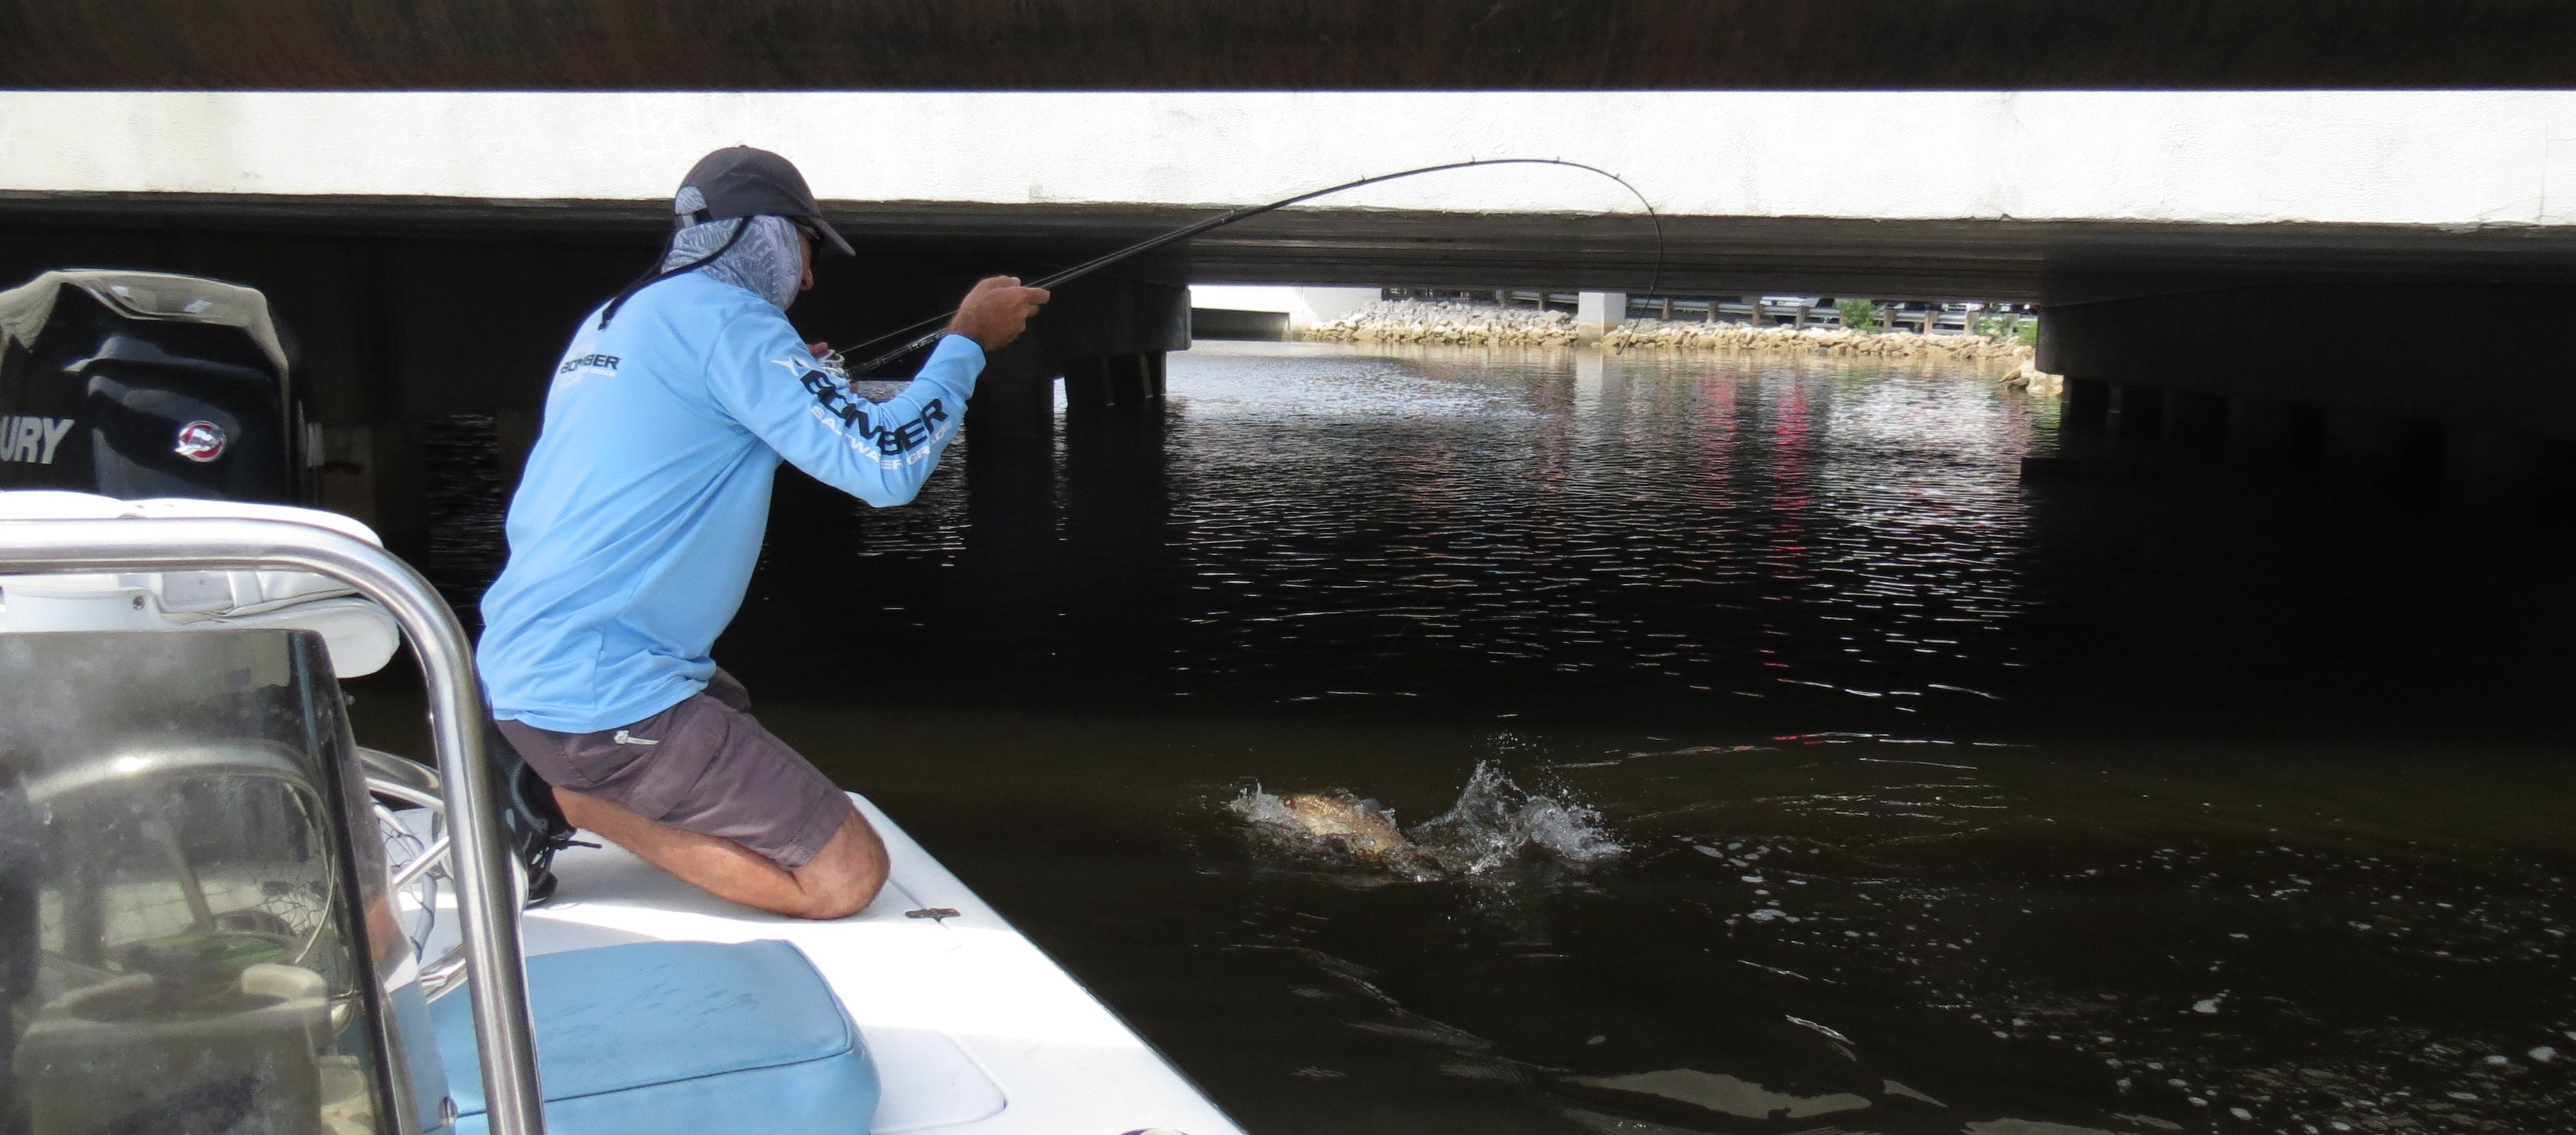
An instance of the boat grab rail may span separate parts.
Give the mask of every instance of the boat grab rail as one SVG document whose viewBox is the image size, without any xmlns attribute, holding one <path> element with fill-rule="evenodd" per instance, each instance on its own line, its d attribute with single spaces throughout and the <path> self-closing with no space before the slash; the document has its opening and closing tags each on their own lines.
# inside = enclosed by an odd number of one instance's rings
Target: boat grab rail
<svg viewBox="0 0 2576 1135">
<path fill-rule="evenodd" d="M 515 858 L 497 809 L 493 770 L 483 751 L 487 712 L 464 631 L 451 610 L 419 571 L 382 549 L 332 529 L 288 521 L 220 518 L 123 518 L 62 520 L 0 520 L 0 575 L 188 571 L 300 570 L 340 580 L 391 612 L 417 654 L 428 685 L 428 712 L 453 849 L 465 964 L 491 1135 L 543 1135 L 544 1125 L 513 874 Z"/>
</svg>

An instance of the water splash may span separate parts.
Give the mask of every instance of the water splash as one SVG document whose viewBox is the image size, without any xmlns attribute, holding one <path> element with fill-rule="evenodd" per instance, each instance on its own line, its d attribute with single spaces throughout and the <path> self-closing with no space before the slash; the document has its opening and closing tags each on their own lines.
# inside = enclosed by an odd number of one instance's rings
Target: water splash
<svg viewBox="0 0 2576 1135">
<path fill-rule="evenodd" d="M 1241 790 L 1237 796 L 1225 805 L 1225 809 L 1250 824 L 1286 830 L 1296 825 L 1295 817 L 1281 796 L 1267 792 L 1257 783 Z"/>
<path fill-rule="evenodd" d="M 1570 797 L 1532 793 L 1522 788 L 1493 761 L 1480 761 L 1456 802 L 1448 811 L 1418 826 L 1411 832 L 1424 851 L 1454 874 L 1483 875 L 1512 865 L 1534 861 L 1586 866 L 1617 858 L 1629 850 L 1607 831 L 1596 808 Z"/>
</svg>

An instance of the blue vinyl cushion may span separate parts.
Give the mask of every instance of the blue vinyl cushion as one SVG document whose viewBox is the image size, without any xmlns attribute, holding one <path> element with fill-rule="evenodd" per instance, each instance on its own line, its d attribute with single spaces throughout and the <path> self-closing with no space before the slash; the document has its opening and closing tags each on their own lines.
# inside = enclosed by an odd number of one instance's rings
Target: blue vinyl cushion
<svg viewBox="0 0 2576 1135">
<path fill-rule="evenodd" d="M 775 1135 L 854 1135 L 868 1131 L 880 1090 L 877 1075 L 852 1023 L 829 987 L 798 948 L 782 940 L 744 943 L 647 942 L 538 955 L 526 963 L 549 1135 L 687 1135 L 740 1130 Z M 486 1105 L 467 996 L 455 994 L 432 1005 L 437 1042 L 458 1112 L 456 1135 L 484 1135 Z"/>
</svg>

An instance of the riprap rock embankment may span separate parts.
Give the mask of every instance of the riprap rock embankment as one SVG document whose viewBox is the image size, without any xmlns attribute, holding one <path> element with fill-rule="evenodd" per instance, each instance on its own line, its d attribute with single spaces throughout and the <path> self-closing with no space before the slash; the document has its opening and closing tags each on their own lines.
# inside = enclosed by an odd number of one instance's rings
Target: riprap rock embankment
<svg viewBox="0 0 2576 1135">
<path fill-rule="evenodd" d="M 1405 300 L 1382 302 L 1305 330 L 1302 337 L 1311 340 L 1368 343 L 1403 343 L 1477 345 L 1564 346 L 1577 342 L 1577 328 L 1567 313 L 1459 303 Z"/>
<path fill-rule="evenodd" d="M 2055 394 L 2063 378 L 2037 370 L 2030 345 L 1981 335 L 1927 335 L 1908 332 L 1862 332 L 1840 327 L 1801 327 L 1640 319 L 1628 321 L 1601 337 L 1600 346 L 1610 350 L 1711 350 L 1980 361 L 2016 364 L 2001 380 L 2003 385 Z M 1568 313 L 1449 302 L 1406 300 L 1382 302 L 1302 331 L 1302 339 L 1334 342 L 1509 346 L 1574 346 L 1579 330 Z"/>
</svg>

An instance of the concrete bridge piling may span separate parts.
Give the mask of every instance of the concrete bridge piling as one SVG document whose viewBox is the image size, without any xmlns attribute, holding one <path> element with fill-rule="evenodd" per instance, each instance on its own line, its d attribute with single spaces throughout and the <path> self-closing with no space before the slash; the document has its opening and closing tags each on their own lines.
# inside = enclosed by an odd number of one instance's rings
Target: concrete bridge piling
<svg viewBox="0 0 2576 1135">
<path fill-rule="evenodd" d="M 2576 346 L 2552 330 L 2545 314 L 2576 301 L 2576 286 L 2441 284 L 2408 288 L 2410 311 L 2491 313 L 2472 321 L 2370 316 L 2390 311 L 2384 287 L 2340 282 L 2210 288 L 2046 307 L 2039 365 L 2068 375 L 2062 417 L 2069 430 L 2219 450 L 2243 457 L 2316 464 L 2348 473 L 2446 479 L 2482 488 L 2505 482 L 2564 479 L 2576 424 Z"/>
<path fill-rule="evenodd" d="M 1628 295 L 1623 291 L 1584 291 L 1580 293 L 1576 318 L 1578 341 L 1585 342 L 1597 341 L 1628 318 Z"/>
</svg>

